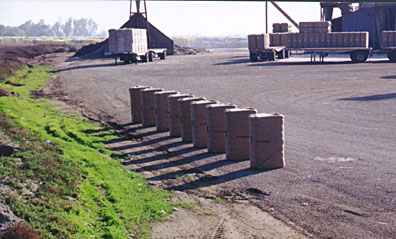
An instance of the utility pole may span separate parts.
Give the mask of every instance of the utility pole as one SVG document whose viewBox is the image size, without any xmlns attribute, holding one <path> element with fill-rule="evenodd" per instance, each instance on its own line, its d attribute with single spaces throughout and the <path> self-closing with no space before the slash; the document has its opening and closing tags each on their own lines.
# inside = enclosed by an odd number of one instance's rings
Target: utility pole
<svg viewBox="0 0 396 239">
<path fill-rule="evenodd" d="M 266 0 L 265 5 L 265 15 L 266 21 L 265 19 L 266 23 L 266 34 L 268 34 L 268 1 Z"/>
</svg>

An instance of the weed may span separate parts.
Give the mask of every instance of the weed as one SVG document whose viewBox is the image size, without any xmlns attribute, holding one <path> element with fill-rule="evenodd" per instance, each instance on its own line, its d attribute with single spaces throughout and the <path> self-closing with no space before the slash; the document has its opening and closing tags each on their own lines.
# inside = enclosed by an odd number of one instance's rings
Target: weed
<svg viewBox="0 0 396 239">
<path fill-rule="evenodd" d="M 133 172 L 128 172 L 113 153 L 105 147 L 105 143 L 117 139 L 112 130 L 99 124 L 93 124 L 86 119 L 73 115 L 66 115 L 54 109 L 54 104 L 43 98 L 35 98 L 29 91 L 40 90 L 50 79 L 50 70 L 42 67 L 36 67 L 32 69 L 25 68 L 16 72 L 14 77 L 9 78 L 14 82 L 26 84 L 22 87 L 4 86 L 15 92 L 16 97 L 0 97 L 0 130 L 11 137 L 15 141 L 20 144 L 20 151 L 7 158 L 0 158 L 0 179 L 11 178 L 19 185 L 28 181 L 38 182 L 38 188 L 33 195 L 1 195 L 15 214 L 29 223 L 36 229 L 43 238 L 73 238 L 77 237 L 88 238 L 94 237 L 105 238 L 126 238 L 132 233 L 142 238 L 149 237 L 149 222 L 159 219 L 171 212 L 174 205 L 167 200 L 171 195 L 162 190 L 152 189 L 147 186 L 146 180 Z M 22 165 L 15 164 L 15 158 L 21 158 Z"/>
<path fill-rule="evenodd" d="M 8 228 L 2 233 L 0 233 L 0 237 L 3 239 L 39 239 L 38 233 L 32 227 L 25 223 L 18 223 Z"/>
<path fill-rule="evenodd" d="M 226 203 L 227 201 L 227 200 L 221 197 L 216 197 L 215 200 L 217 203 Z"/>
</svg>

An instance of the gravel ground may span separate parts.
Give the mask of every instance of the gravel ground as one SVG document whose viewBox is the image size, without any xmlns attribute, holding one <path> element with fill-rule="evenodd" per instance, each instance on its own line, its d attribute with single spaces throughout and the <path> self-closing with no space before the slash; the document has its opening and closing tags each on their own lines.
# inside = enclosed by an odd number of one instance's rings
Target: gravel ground
<svg viewBox="0 0 396 239">
<path fill-rule="evenodd" d="M 277 62 L 267 62 L 249 63 L 248 52 L 240 50 L 228 51 L 224 50 L 193 56 L 173 56 L 164 61 L 134 65 L 116 65 L 110 60 L 67 61 L 59 65 L 58 80 L 53 83 L 56 88 L 66 94 L 66 98 L 77 101 L 94 111 L 106 113 L 122 124 L 130 121 L 128 87 L 136 85 L 148 85 L 192 94 L 235 104 L 241 107 L 254 107 L 260 112 L 278 112 L 285 115 L 286 168 L 266 172 L 249 170 L 247 161 L 232 163 L 224 162 L 224 155 L 210 155 L 196 149 L 194 157 L 179 159 L 178 164 L 190 164 L 195 168 L 216 176 L 216 180 L 205 182 L 207 187 L 215 186 L 230 190 L 254 188 L 270 195 L 260 200 L 254 200 L 255 204 L 264 210 L 271 208 L 274 216 L 288 223 L 302 228 L 317 238 L 396 238 L 396 192 L 395 135 L 396 117 L 395 105 L 396 99 L 396 67 L 384 58 L 376 58 L 362 64 L 351 64 L 349 58 L 331 57 L 324 63 L 308 63 L 309 59 L 305 57 L 297 57 Z M 150 130 L 145 136 L 151 143 L 168 150 L 176 140 Z M 193 187 L 191 182 L 171 188 L 182 190 Z M 162 180 L 167 175 L 160 175 L 150 180 Z M 166 168 L 165 162 L 157 167 Z M 181 151 L 172 153 L 180 157 Z M 146 157 L 145 162 L 155 161 Z M 149 166 L 141 169 L 157 169 Z"/>
</svg>

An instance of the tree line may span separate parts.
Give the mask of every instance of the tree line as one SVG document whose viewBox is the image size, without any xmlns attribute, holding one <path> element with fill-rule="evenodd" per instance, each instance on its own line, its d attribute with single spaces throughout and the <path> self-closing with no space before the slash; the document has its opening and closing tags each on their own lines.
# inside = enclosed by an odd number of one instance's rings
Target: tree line
<svg viewBox="0 0 396 239">
<path fill-rule="evenodd" d="M 45 24 L 44 20 L 41 20 L 37 23 L 35 23 L 30 20 L 27 21 L 21 25 L 17 26 L 5 26 L 0 24 L 0 36 L 60 36 L 58 37 L 67 36 L 92 36 L 97 35 L 98 24 L 91 19 L 83 18 L 79 19 L 75 19 L 69 18 L 65 23 L 57 22 L 53 25 Z"/>
</svg>

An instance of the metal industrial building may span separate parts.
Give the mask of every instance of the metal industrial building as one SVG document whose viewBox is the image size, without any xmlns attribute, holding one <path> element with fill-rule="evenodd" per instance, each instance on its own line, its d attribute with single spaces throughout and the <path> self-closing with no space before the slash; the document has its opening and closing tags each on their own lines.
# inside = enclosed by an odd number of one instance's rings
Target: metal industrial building
<svg viewBox="0 0 396 239">
<path fill-rule="evenodd" d="M 322 20 L 328 21 L 332 21 L 332 32 L 368 31 L 370 36 L 369 41 L 369 45 L 374 48 L 380 48 L 381 36 L 381 31 L 392 30 L 396 30 L 396 3 L 371 2 L 359 3 L 356 9 L 351 3 L 339 2 L 322 2 L 321 5 Z M 333 18 L 333 8 L 340 8 L 342 16 L 338 18 Z"/>
</svg>

